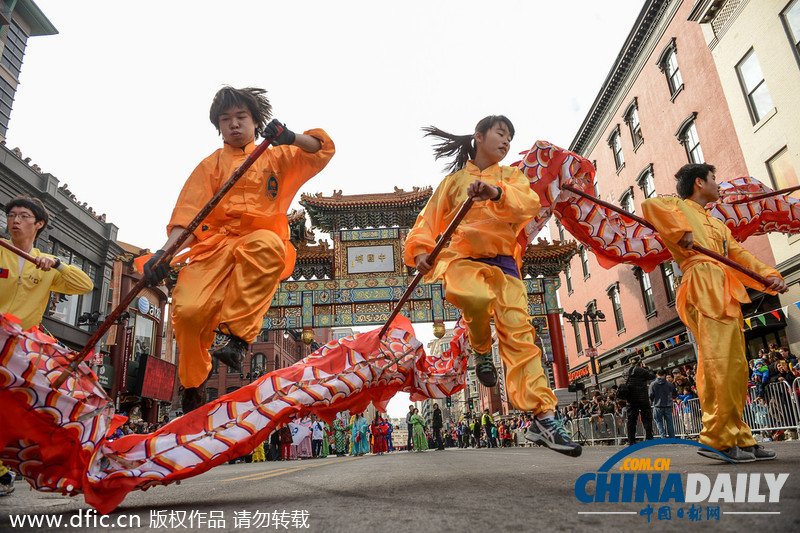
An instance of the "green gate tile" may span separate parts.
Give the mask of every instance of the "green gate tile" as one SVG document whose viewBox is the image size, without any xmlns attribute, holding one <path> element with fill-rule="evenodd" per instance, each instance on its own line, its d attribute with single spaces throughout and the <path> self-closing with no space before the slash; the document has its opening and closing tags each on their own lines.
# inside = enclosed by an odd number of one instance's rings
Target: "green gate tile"
<svg viewBox="0 0 800 533">
<path fill-rule="evenodd" d="M 460 312 L 457 308 L 449 309 L 445 308 L 444 310 L 445 314 L 445 320 L 449 321 L 453 321 L 457 320 L 460 316 Z"/>
<path fill-rule="evenodd" d="M 302 317 L 301 315 L 303 325 L 311 326 L 313 323 L 313 295 L 312 291 L 303 291 L 302 294 Z"/>
<path fill-rule="evenodd" d="M 388 287 L 381 287 L 383 288 L 375 287 L 377 288 L 353 289 L 352 292 L 352 301 L 357 302 L 367 302 L 392 301 L 392 288 Z"/>
<path fill-rule="evenodd" d="M 357 314 L 353 315 L 353 325 L 383 325 L 389 317 L 390 313 L 373 313 Z"/>
<path fill-rule="evenodd" d="M 333 295 L 332 291 L 328 290 L 313 290 L 313 300 L 314 304 L 319 304 L 324 305 L 331 304 L 333 299 Z"/>
<path fill-rule="evenodd" d="M 440 284 L 436 286 L 431 288 L 432 304 L 432 315 L 434 320 L 439 320 L 443 319 L 444 315 L 443 301 L 442 294 L 442 288 Z"/>
<path fill-rule="evenodd" d="M 415 310 L 413 313 L 413 320 L 421 322 L 432 322 L 431 313 L 427 310 Z"/>
<path fill-rule="evenodd" d="M 333 315 L 316 315 L 314 318 L 314 322 L 313 327 L 317 328 L 330 327 L 333 325 Z"/>
<path fill-rule="evenodd" d="M 341 241 L 360 241 L 371 240 L 394 239 L 399 237 L 398 229 L 386 228 L 380 228 L 378 229 L 350 230 L 344 230 L 339 232 Z"/>
<path fill-rule="evenodd" d="M 558 304 L 557 291 L 560 286 L 560 278 L 552 277 L 544 278 L 545 281 L 543 290 L 546 313 L 560 313 L 560 308 Z"/>
</svg>

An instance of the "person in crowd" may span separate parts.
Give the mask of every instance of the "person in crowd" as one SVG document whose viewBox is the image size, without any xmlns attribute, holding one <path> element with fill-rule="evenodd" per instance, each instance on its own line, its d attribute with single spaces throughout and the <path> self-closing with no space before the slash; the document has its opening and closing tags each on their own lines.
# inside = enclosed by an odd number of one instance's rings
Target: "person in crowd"
<svg viewBox="0 0 800 533">
<path fill-rule="evenodd" d="M 277 461 L 281 459 L 281 438 L 280 429 L 275 429 L 271 434 L 269 438 L 270 448 L 270 461 Z"/>
<path fill-rule="evenodd" d="M 628 446 L 636 443 L 636 432 L 637 422 L 640 416 L 645 432 L 646 440 L 654 439 L 652 430 L 653 420 L 652 410 L 648 395 L 648 382 L 656 377 L 654 373 L 646 367 L 644 361 L 638 358 L 634 358 L 627 374 L 627 379 L 630 389 L 630 393 L 628 398 L 627 427 Z"/>
<path fill-rule="evenodd" d="M 352 424 L 351 431 L 352 454 L 357 457 L 362 456 L 369 452 L 369 425 L 362 412 L 356 414 Z"/>
<path fill-rule="evenodd" d="M 442 412 L 437 403 L 433 403 L 432 420 L 432 433 L 435 446 L 437 451 L 440 450 L 444 450 L 444 444 L 442 441 L 442 437 L 441 433 L 443 426 L 443 421 Z"/>
<path fill-rule="evenodd" d="M 793 373 L 790 372 L 786 361 L 781 360 L 776 363 L 775 368 L 776 371 L 774 375 L 770 374 L 770 383 L 779 382 L 785 382 L 790 386 L 795 377 Z"/>
<path fill-rule="evenodd" d="M 666 373 L 664 369 L 660 369 L 656 371 L 656 379 L 650 384 L 649 391 L 649 398 L 653 408 L 653 413 L 657 427 L 662 438 L 675 438 L 675 433 L 673 415 L 674 399 L 677 398 L 677 389 L 673 383 L 669 383 L 666 379 Z"/>
<path fill-rule="evenodd" d="M 315 415 L 311 415 L 311 443 L 312 457 L 317 458 L 321 456 L 323 446 L 323 442 L 326 436 L 325 432 L 324 423 Z"/>
<path fill-rule="evenodd" d="M 388 450 L 385 437 L 386 430 L 384 422 L 380 414 L 376 414 L 370 428 L 373 438 L 373 453 L 377 455 L 382 455 Z"/>
<path fill-rule="evenodd" d="M 170 273 L 168 264 L 155 265 L 176 242 L 217 191 L 256 148 L 255 139 L 261 135 L 272 139 L 273 148 L 261 155 L 184 244 L 190 250 L 179 258 L 167 258 L 188 263 L 180 272 L 172 296 L 172 317 L 175 336 L 180 352 L 178 375 L 183 388 L 181 398 L 184 414 L 204 404 L 203 388 L 212 368 L 212 356 L 238 373 L 249 346 L 261 331 L 263 319 L 281 279 L 288 277 L 294 269 L 295 250 L 290 241 L 287 212 L 300 187 L 323 169 L 334 155 L 335 147 L 327 134 L 319 128 L 297 135 L 275 119 L 270 122 L 271 106 L 263 89 L 222 87 L 213 98 L 209 118 L 223 139 L 223 146 L 201 162 L 185 182 L 167 226 L 168 241 L 145 264 L 144 273 L 150 285 L 156 285 Z"/>
<path fill-rule="evenodd" d="M 414 404 L 409 405 L 409 410 L 406 416 L 406 421 L 408 433 L 407 438 L 407 451 L 412 451 L 413 427 L 411 420 L 415 410 Z"/>
<path fill-rule="evenodd" d="M 750 380 L 754 384 L 757 398 L 766 396 L 765 387 L 769 380 L 770 376 L 769 367 L 766 360 L 762 358 L 758 358 L 753 361 L 752 366 L 753 371 Z"/>
<path fill-rule="evenodd" d="M 494 447 L 492 435 L 492 429 L 494 426 L 494 422 L 492 417 L 488 408 L 486 408 L 481 418 L 481 424 L 482 428 L 486 435 L 486 439 L 488 447 Z"/>
<path fill-rule="evenodd" d="M 688 433 L 693 433 L 696 431 L 696 427 L 693 416 L 690 401 L 695 398 L 691 388 L 687 386 L 682 389 L 681 395 L 680 393 L 677 398 L 680 403 L 684 429 Z"/>
<path fill-rule="evenodd" d="M 347 443 L 346 426 L 343 421 L 343 413 L 339 413 L 333 423 L 334 450 L 338 458 L 346 455 L 347 449 Z"/>
<path fill-rule="evenodd" d="M 393 433 L 395 429 L 399 429 L 399 427 L 396 428 L 394 425 L 387 421 L 386 439 L 387 443 L 387 452 L 394 452 L 395 450 L 393 443 Z"/>
<path fill-rule="evenodd" d="M 708 213 L 704 207 L 720 198 L 713 165 L 703 163 L 685 165 L 676 173 L 678 198 L 665 196 L 646 199 L 641 203 L 645 218 L 655 227 L 665 245 L 683 272 L 683 281 L 678 289 L 676 301 L 679 315 L 695 337 L 698 348 L 698 362 L 697 387 L 703 414 L 703 425 L 699 441 L 714 450 L 700 449 L 698 453 L 716 460 L 743 462 L 774 459 L 776 453 L 757 444 L 742 417 L 746 398 L 747 373 L 741 304 L 751 302 L 745 286 L 773 294 L 787 292 L 786 284 L 777 270 L 759 261 L 736 241 L 725 224 Z M 764 286 L 738 271 L 693 250 L 695 243 L 723 255 L 766 278 L 770 285 Z"/>
<path fill-rule="evenodd" d="M 285 461 L 291 459 L 291 449 L 293 441 L 291 429 L 289 428 L 288 424 L 283 424 L 279 430 L 281 447 L 281 460 Z"/>
<path fill-rule="evenodd" d="M 428 449 L 428 445 L 425 431 L 426 427 L 425 422 L 419 414 L 419 409 L 414 408 L 411 418 L 412 428 L 412 444 L 415 451 L 421 452 Z"/>
</svg>

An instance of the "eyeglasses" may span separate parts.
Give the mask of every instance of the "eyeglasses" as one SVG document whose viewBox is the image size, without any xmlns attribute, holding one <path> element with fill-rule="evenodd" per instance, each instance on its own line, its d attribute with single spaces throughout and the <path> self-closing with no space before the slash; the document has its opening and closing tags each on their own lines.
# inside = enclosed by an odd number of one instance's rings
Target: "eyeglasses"
<svg viewBox="0 0 800 533">
<path fill-rule="evenodd" d="M 20 218 L 24 221 L 35 218 L 35 217 L 36 216 L 25 213 L 18 214 L 12 213 L 10 213 L 6 215 L 7 220 L 12 220 L 16 218 Z"/>
</svg>

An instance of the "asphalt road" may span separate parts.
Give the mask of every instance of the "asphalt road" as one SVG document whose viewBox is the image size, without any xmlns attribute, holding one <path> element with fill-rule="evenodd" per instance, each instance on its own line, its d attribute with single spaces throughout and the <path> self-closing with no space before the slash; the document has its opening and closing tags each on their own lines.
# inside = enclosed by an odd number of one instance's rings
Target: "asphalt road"
<svg viewBox="0 0 800 533">
<path fill-rule="evenodd" d="M 655 526 L 660 531 L 800 531 L 800 441 L 769 443 L 780 454 L 778 460 L 735 466 L 700 457 L 692 446 L 661 445 L 636 452 L 628 458 L 670 459 L 669 470 L 660 474 L 681 473 L 684 486 L 688 473 L 704 474 L 723 495 L 725 473 L 731 476 L 731 497 L 748 498 L 746 491 L 736 488 L 736 483 L 759 473 L 760 485 L 756 493 L 769 498 L 766 475 L 789 473 L 780 491 L 780 502 L 692 504 L 703 507 L 699 522 L 689 503 L 652 503 L 650 522 L 640 513 L 649 503 L 580 503 L 575 494 L 576 481 L 582 474 L 593 473 L 622 446 L 585 447 L 582 457 L 573 459 L 542 448 L 523 448 L 429 451 L 422 453 L 399 452 L 385 455 L 226 465 L 181 483 L 130 494 L 120 507 L 102 521 L 79 497 L 71 498 L 31 491 L 23 481 L 17 481 L 15 494 L 0 498 L 0 531 L 107 531 L 112 528 L 126 531 L 235 531 L 385 532 L 562 531 L 642 531 Z M 60 526 L 11 526 L 21 516 L 62 521 Z M 671 519 L 658 518 L 658 509 L 669 507 Z M 708 515 L 708 508 L 720 510 L 718 519 Z M 621 462 L 614 465 L 610 472 L 620 472 Z M 648 480 L 657 471 L 642 472 Z M 588 484 L 588 493 L 594 493 L 594 483 Z M 730 514 L 755 512 L 772 514 Z"/>
</svg>

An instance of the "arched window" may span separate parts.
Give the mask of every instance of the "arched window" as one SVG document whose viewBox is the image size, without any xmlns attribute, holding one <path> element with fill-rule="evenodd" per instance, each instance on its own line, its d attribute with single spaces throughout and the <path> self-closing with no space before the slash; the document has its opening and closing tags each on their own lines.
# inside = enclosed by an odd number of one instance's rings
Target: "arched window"
<svg viewBox="0 0 800 533">
<path fill-rule="evenodd" d="M 252 356 L 250 372 L 253 379 L 255 379 L 266 373 L 266 358 L 265 354 L 261 353 L 257 353 Z"/>
<path fill-rule="evenodd" d="M 681 124 L 675 134 L 678 140 L 684 147 L 686 151 L 688 159 L 690 163 L 704 163 L 704 158 L 695 123 L 697 113 L 693 111 Z"/>
</svg>

